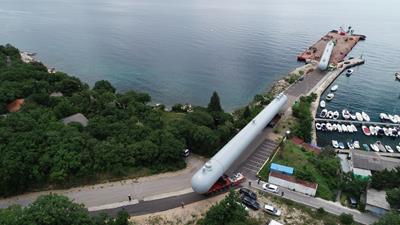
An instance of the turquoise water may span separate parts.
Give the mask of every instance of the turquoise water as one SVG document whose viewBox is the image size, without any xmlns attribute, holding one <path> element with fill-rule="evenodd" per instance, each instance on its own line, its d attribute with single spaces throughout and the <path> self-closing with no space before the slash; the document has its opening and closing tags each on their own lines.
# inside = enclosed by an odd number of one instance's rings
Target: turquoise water
<svg viewBox="0 0 400 225">
<path fill-rule="evenodd" d="M 266 0 L 202 0 L 84 0 L 2 0 L 0 4 L 0 43 L 13 43 L 21 49 L 39 53 L 38 57 L 46 64 L 74 75 L 91 84 L 100 79 L 110 80 L 121 92 L 132 89 L 151 93 L 154 101 L 169 105 L 179 102 L 206 105 L 213 90 L 218 91 L 225 109 L 230 110 L 249 102 L 254 95 L 267 89 L 273 82 L 298 65 L 296 56 L 328 31 L 343 26 L 353 25 L 356 32 L 367 35 L 367 40 L 356 47 L 353 55 L 363 54 L 367 61 L 349 78 L 338 78 L 339 88 L 338 95 L 332 103 L 332 107 L 343 107 L 350 103 L 350 109 L 365 108 L 369 113 L 384 108 L 389 112 L 397 109 L 400 84 L 393 82 L 393 72 L 400 69 L 399 45 L 400 34 L 398 30 L 400 18 L 398 11 L 400 5 L 396 0 L 380 2 L 372 1 Z"/>
</svg>

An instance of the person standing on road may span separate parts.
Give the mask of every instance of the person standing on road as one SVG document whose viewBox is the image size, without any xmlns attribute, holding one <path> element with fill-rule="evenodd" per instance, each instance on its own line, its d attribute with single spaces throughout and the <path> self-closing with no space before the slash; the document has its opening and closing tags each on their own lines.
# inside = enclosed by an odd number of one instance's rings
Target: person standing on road
<svg viewBox="0 0 400 225">
<path fill-rule="evenodd" d="M 181 207 L 184 208 L 184 203 L 185 202 L 181 201 Z"/>
<path fill-rule="evenodd" d="M 260 180 L 262 179 L 258 178 L 257 184 L 260 184 Z"/>
<path fill-rule="evenodd" d="M 284 192 L 282 190 L 281 196 L 283 197 L 284 196 Z"/>
<path fill-rule="evenodd" d="M 129 202 L 132 200 L 131 195 L 129 193 L 128 198 Z"/>
</svg>

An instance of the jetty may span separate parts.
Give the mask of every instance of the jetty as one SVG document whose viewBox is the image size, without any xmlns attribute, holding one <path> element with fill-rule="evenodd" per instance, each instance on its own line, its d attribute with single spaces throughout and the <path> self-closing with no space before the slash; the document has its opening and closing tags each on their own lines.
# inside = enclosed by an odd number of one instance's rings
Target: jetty
<svg viewBox="0 0 400 225">
<path fill-rule="evenodd" d="M 325 48 L 330 41 L 333 41 L 335 45 L 332 52 L 330 59 L 330 63 L 336 64 L 342 61 L 353 48 L 360 40 L 365 40 L 367 36 L 363 35 L 353 34 L 351 31 L 345 32 L 343 30 L 339 31 L 335 30 L 332 30 L 325 35 L 319 40 L 314 44 L 302 53 L 298 55 L 297 59 L 300 61 L 320 61 L 323 54 Z"/>
<path fill-rule="evenodd" d="M 396 123 L 377 122 L 371 121 L 367 121 L 349 120 L 332 119 L 324 118 L 315 118 L 315 122 L 335 123 L 351 124 L 360 125 L 365 125 L 384 126 L 396 126 L 396 127 L 400 126 L 400 124 Z"/>
</svg>

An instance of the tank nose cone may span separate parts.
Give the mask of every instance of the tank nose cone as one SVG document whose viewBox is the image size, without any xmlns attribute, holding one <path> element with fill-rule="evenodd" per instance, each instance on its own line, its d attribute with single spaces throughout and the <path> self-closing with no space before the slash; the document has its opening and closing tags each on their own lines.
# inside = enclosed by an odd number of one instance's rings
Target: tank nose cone
<svg viewBox="0 0 400 225">
<path fill-rule="evenodd" d="M 209 189 L 210 188 L 205 179 L 204 175 L 202 174 L 202 170 L 198 170 L 192 178 L 191 180 L 191 184 L 193 189 L 196 193 L 202 194 L 206 193 Z"/>
</svg>

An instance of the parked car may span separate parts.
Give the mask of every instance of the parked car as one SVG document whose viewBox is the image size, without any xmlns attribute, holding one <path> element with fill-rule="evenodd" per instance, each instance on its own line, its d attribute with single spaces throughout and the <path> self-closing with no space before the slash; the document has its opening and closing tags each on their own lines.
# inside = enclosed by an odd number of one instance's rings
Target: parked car
<svg viewBox="0 0 400 225">
<path fill-rule="evenodd" d="M 275 207 L 271 205 L 267 205 L 267 203 L 264 207 L 264 211 L 269 214 L 272 215 L 276 216 L 280 216 L 281 215 L 281 211 Z"/>
<path fill-rule="evenodd" d="M 350 206 L 350 207 L 355 208 L 357 207 L 358 203 L 356 199 L 357 198 L 351 197 L 348 198 Z"/>
<path fill-rule="evenodd" d="M 262 185 L 264 191 L 268 191 L 274 193 L 278 193 L 279 191 L 279 190 L 278 186 L 272 184 L 266 183 L 264 185 L 263 183 L 263 187 Z"/>
<path fill-rule="evenodd" d="M 240 188 L 239 193 L 245 196 L 247 196 L 255 200 L 257 200 L 257 196 L 256 193 L 255 193 L 252 191 L 246 188 Z"/>
<path fill-rule="evenodd" d="M 243 204 L 254 210 L 256 210 L 260 209 L 260 204 L 254 199 L 244 195 L 245 196 L 242 196 L 241 200 Z"/>
<path fill-rule="evenodd" d="M 187 157 L 191 154 L 190 153 L 189 149 L 185 149 L 182 151 L 182 155 L 185 157 Z"/>
</svg>

